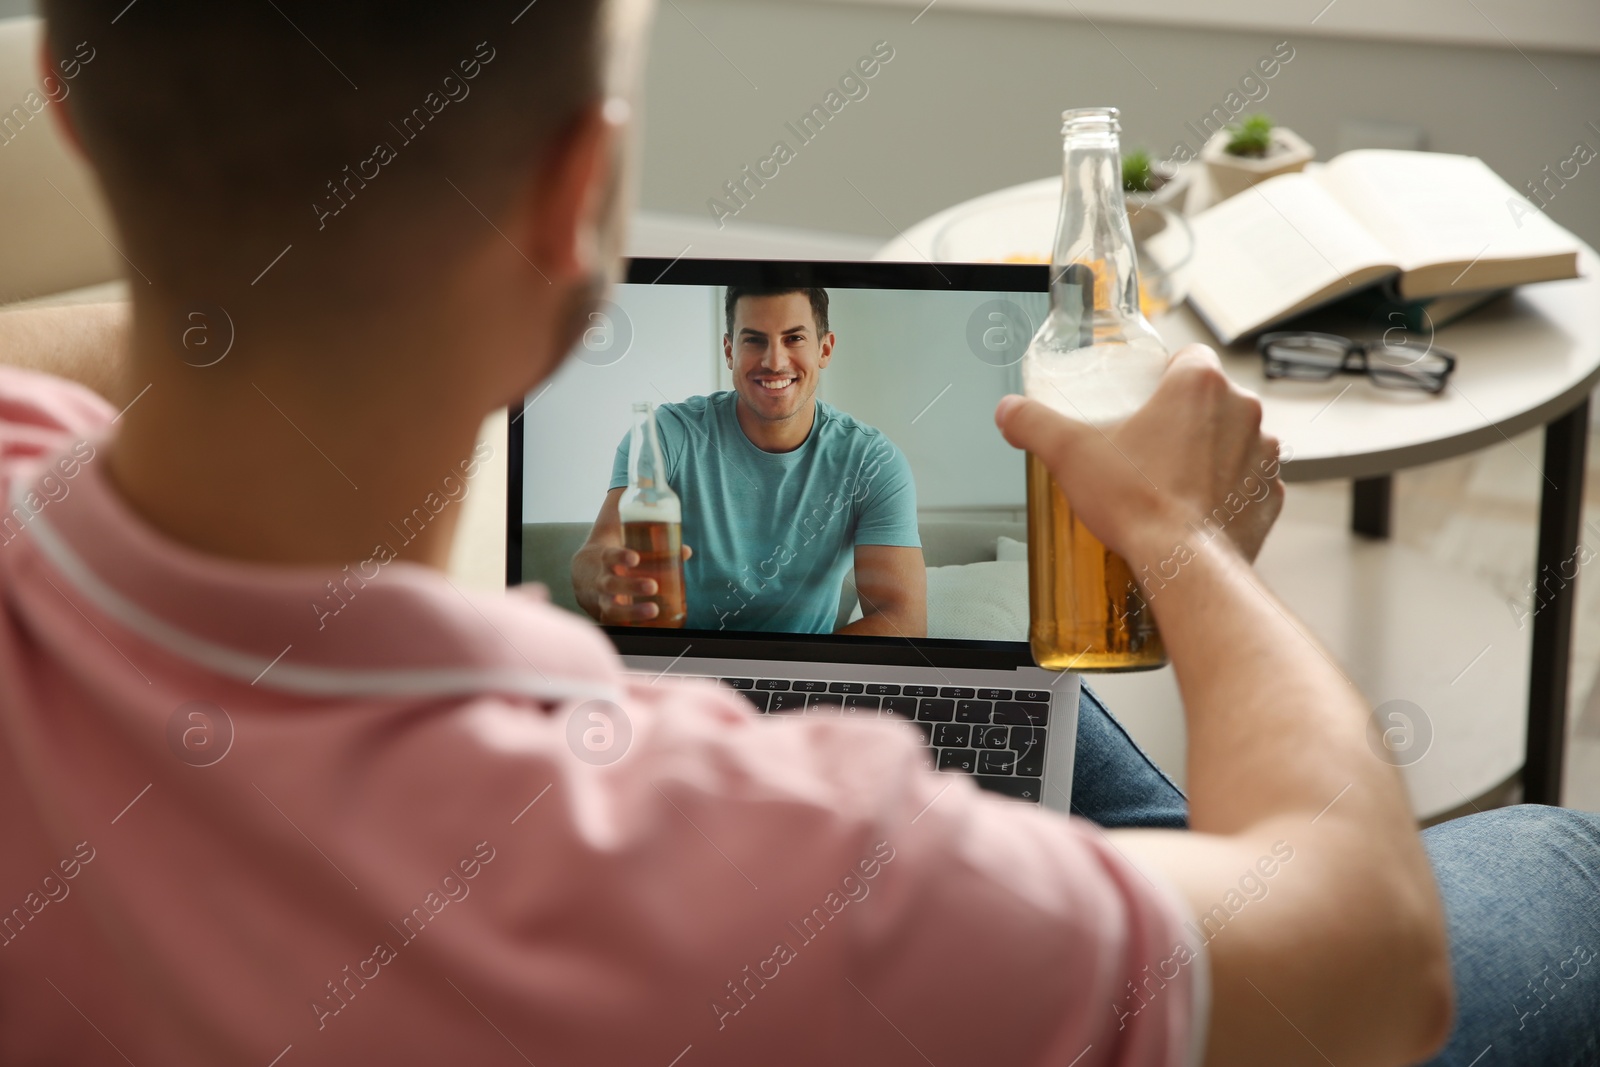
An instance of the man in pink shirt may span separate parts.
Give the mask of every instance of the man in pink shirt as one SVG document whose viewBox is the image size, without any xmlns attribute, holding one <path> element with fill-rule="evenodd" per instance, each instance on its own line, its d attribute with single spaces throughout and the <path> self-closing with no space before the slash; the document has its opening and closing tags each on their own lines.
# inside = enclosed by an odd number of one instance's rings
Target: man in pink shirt
<svg viewBox="0 0 1600 1067">
<path fill-rule="evenodd" d="M 1445 914 L 1397 775 L 1368 751 L 1364 701 L 1261 584 L 1248 565 L 1277 512 L 1282 490 L 1206 545 L 1154 602 L 1189 708 L 1191 831 L 1113 830 L 1023 806 L 919 768 L 915 747 L 892 726 L 823 719 L 765 722 L 720 686 L 629 677 L 602 633 L 523 590 L 496 598 L 462 592 L 442 574 L 458 511 L 451 507 L 397 551 L 387 523 L 471 475 L 478 423 L 552 374 L 616 264 L 630 107 L 647 9 L 635 1 L 488 4 L 444 12 L 420 4 L 232 5 L 51 0 L 48 63 L 91 40 L 98 52 L 57 114 L 101 177 L 133 283 L 133 306 L 0 317 L 0 361 L 35 369 L 0 368 L 0 915 L 0 1062 L 238 1063 L 961 1064 L 1404 1063 L 1430 1055 L 1453 1031 Z M 1164 558 L 1278 444 L 1259 432 L 1259 403 L 1230 385 L 1209 350 L 1184 350 L 1148 408 L 1106 435 L 1012 398 L 996 414 L 1007 440 L 1044 456 L 1086 523 L 1134 564 Z M 605 767 L 581 759 L 568 728 L 596 700 L 622 708 L 633 728 L 628 754 Z M 193 314 L 226 309 L 237 338 L 222 359 L 197 359 L 182 341 Z M 312 609 L 355 572 L 362 579 L 334 621 Z"/>
</svg>

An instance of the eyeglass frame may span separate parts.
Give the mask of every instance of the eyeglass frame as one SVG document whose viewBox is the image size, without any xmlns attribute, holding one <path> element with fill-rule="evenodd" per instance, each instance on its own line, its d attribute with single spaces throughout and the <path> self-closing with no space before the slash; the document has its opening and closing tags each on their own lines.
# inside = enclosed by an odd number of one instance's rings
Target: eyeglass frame
<svg viewBox="0 0 1600 1067">
<path fill-rule="evenodd" d="M 1446 366 L 1436 375 L 1390 371 L 1416 384 L 1403 386 L 1386 383 L 1372 368 L 1368 357 L 1372 351 L 1393 347 L 1387 340 L 1357 341 L 1340 335 L 1311 331 L 1276 331 L 1261 335 L 1257 341 L 1257 351 L 1263 358 L 1263 376 L 1270 380 L 1325 381 L 1341 374 L 1358 374 L 1367 377 L 1381 388 L 1414 388 L 1436 395 L 1443 392 L 1456 366 L 1456 355 L 1428 345 L 1422 355 L 1439 357 Z M 1276 342 L 1305 338 L 1321 339 L 1343 347 L 1344 353 L 1337 366 L 1330 365 L 1329 373 L 1323 377 L 1300 377 L 1271 371 L 1274 361 L 1287 365 L 1291 362 L 1268 354 L 1267 348 Z M 1310 364 L 1297 364 L 1304 367 Z"/>
</svg>

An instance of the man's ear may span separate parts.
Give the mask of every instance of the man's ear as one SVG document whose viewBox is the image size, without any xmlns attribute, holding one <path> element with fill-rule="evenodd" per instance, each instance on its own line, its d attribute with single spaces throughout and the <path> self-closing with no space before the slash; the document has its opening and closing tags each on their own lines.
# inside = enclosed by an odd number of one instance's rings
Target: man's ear
<svg viewBox="0 0 1600 1067">
<path fill-rule="evenodd" d="M 68 96 L 65 93 L 59 102 L 52 102 L 53 121 L 57 130 L 79 158 L 87 162 L 88 158 L 68 103 Z M 38 62 L 42 84 L 44 79 L 58 77 L 50 50 L 48 38 L 43 38 L 40 44 Z"/>
<path fill-rule="evenodd" d="M 589 277 L 602 270 L 601 226 L 617 143 L 623 135 L 627 109 L 619 101 L 596 100 L 579 111 L 563 130 L 550 141 L 532 191 L 533 200 L 527 217 L 530 230 L 523 245 L 551 279 Z"/>
<path fill-rule="evenodd" d="M 723 340 L 725 361 L 730 371 L 733 367 L 733 347 L 731 335 L 725 334 Z"/>
<path fill-rule="evenodd" d="M 836 339 L 835 334 L 831 331 L 822 337 L 820 347 L 819 368 L 826 368 L 830 362 Z"/>
</svg>

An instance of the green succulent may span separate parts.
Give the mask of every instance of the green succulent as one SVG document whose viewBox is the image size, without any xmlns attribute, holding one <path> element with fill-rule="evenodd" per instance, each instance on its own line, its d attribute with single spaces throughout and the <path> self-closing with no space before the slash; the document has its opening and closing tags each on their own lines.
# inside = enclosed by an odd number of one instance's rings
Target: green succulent
<svg viewBox="0 0 1600 1067">
<path fill-rule="evenodd" d="M 1244 121 L 1227 127 L 1230 137 L 1225 150 L 1232 155 L 1242 156 L 1261 157 L 1266 155 L 1272 142 L 1273 121 L 1264 114 L 1256 114 L 1247 117 Z"/>
<path fill-rule="evenodd" d="M 1155 177 L 1149 153 L 1141 149 L 1129 153 L 1122 159 L 1122 181 L 1125 192 L 1138 193 L 1146 193 L 1153 192 L 1158 182 L 1152 184 Z"/>
</svg>

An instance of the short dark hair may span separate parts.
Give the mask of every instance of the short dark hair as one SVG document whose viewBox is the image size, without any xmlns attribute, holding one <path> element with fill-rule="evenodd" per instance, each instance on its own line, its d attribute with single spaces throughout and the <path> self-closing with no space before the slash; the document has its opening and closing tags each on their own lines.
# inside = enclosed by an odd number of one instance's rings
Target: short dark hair
<svg viewBox="0 0 1600 1067">
<path fill-rule="evenodd" d="M 829 297 L 826 289 L 815 287 L 785 286 L 731 286 L 727 289 L 725 301 L 726 331 L 730 338 L 733 333 L 736 307 L 739 300 L 745 297 L 764 297 L 803 293 L 808 297 L 819 336 L 829 333 Z"/>
<path fill-rule="evenodd" d="M 166 0 L 129 5 L 126 0 L 43 0 L 50 51 L 57 62 L 79 59 L 69 109 L 118 222 L 127 257 L 142 275 L 189 294 L 250 284 L 255 272 L 292 244 L 291 270 L 312 269 L 295 283 L 338 281 L 341 297 L 370 288 L 373 276 L 466 244 L 462 236 L 505 207 L 546 146 L 603 92 L 607 0 L 476 0 L 468 5 L 424 0 L 276 0 L 272 3 Z"/>
</svg>

